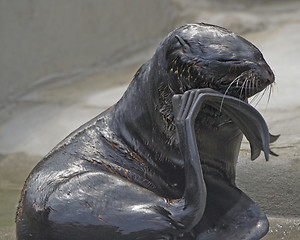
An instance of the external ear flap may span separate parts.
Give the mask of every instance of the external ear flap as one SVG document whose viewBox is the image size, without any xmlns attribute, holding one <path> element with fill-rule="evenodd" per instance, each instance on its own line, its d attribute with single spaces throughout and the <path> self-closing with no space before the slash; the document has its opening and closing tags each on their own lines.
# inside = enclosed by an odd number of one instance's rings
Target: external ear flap
<svg viewBox="0 0 300 240">
<path fill-rule="evenodd" d="M 188 43 L 182 38 L 178 35 L 175 35 L 176 38 L 182 47 L 184 51 L 186 51 L 190 48 Z"/>
</svg>

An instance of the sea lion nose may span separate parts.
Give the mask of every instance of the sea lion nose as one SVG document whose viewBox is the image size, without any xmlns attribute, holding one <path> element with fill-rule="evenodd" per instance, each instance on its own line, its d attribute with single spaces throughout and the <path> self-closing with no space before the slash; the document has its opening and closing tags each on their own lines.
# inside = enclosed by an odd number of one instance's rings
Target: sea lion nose
<svg viewBox="0 0 300 240">
<path fill-rule="evenodd" d="M 269 75 L 269 78 L 268 79 L 270 83 L 273 83 L 275 80 L 275 76 L 273 72 L 269 66 L 267 64 L 267 71 Z"/>
<path fill-rule="evenodd" d="M 261 65 L 263 72 L 262 70 L 263 79 L 265 79 L 268 84 L 270 84 L 274 83 L 275 79 L 275 76 L 269 65 L 268 65 L 265 61 L 261 63 Z"/>
</svg>

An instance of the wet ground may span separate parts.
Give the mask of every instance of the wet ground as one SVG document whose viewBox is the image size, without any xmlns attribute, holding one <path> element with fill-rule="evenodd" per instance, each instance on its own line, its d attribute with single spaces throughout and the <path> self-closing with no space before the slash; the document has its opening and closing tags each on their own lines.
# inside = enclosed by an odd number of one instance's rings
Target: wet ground
<svg viewBox="0 0 300 240">
<path fill-rule="evenodd" d="M 279 154 L 279 157 L 271 157 L 270 161 L 266 163 L 262 157 L 252 163 L 250 160 L 249 147 L 247 142 L 243 141 L 237 172 L 237 184 L 242 189 L 262 207 L 269 217 L 271 225 L 270 232 L 263 240 L 287 239 L 292 240 L 300 239 L 300 186 L 298 182 L 300 175 L 300 71 L 299 67 L 300 39 L 300 2 L 296 1 L 283 2 L 275 1 L 266 5 L 239 5 L 239 0 L 233 9 L 224 6 L 224 9 L 212 8 L 210 4 L 200 9 L 197 1 L 188 1 L 192 8 L 183 8 L 182 2 L 178 1 L 183 10 L 180 17 L 193 21 L 203 21 L 222 25 L 242 34 L 246 38 L 252 42 L 261 50 L 276 76 L 276 83 L 268 103 L 268 92 L 264 96 L 257 106 L 265 118 L 272 133 L 281 135 L 280 139 L 272 145 L 272 150 Z M 151 46 L 147 51 L 138 54 L 132 58 L 108 69 L 84 73 L 55 81 L 41 83 L 12 104 L 0 112 L 0 239 L 14 239 L 14 221 L 15 211 L 22 186 L 28 174 L 35 164 L 61 140 L 76 128 L 101 112 L 119 99 L 134 74 L 142 63 L 150 57 L 155 46 Z M 257 105 L 258 99 L 251 104 Z"/>
</svg>

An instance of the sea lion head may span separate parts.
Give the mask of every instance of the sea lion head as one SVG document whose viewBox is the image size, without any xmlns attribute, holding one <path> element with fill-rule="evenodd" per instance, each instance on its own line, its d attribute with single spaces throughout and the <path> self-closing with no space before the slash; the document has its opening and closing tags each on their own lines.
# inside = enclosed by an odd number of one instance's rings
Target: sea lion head
<svg viewBox="0 0 300 240">
<path fill-rule="evenodd" d="M 164 67 L 167 70 L 163 77 L 167 79 L 169 87 L 174 93 L 182 93 L 190 89 L 211 88 L 219 92 L 236 97 L 243 100 L 252 96 L 261 91 L 274 82 L 274 74 L 264 59 L 258 48 L 248 41 L 222 27 L 202 23 L 200 24 L 189 24 L 177 29 L 169 34 L 163 41 L 159 49 L 160 53 L 157 60 L 159 65 Z"/>
</svg>

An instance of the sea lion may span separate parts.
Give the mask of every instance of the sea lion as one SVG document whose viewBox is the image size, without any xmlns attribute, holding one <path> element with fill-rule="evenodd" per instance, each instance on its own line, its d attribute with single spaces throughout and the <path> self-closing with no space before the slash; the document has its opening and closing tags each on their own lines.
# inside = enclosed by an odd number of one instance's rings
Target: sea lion
<svg viewBox="0 0 300 240">
<path fill-rule="evenodd" d="M 259 92 L 274 82 L 274 75 L 258 49 L 245 39 L 221 27 L 202 23 L 185 25 L 171 32 L 159 45 L 153 57 L 138 70 L 127 90 L 119 102 L 72 133 L 50 152 L 31 172 L 23 188 L 16 218 L 17 236 L 18 240 L 31 239 L 110 239 L 260 239 L 268 230 L 268 219 L 257 205 L 235 186 L 235 168 L 243 132 L 250 142 L 252 159 L 256 158 L 263 150 L 267 159 L 270 152 L 269 143 L 277 139 L 270 135 L 266 123 L 259 113 L 247 103 L 247 98 Z"/>
</svg>

